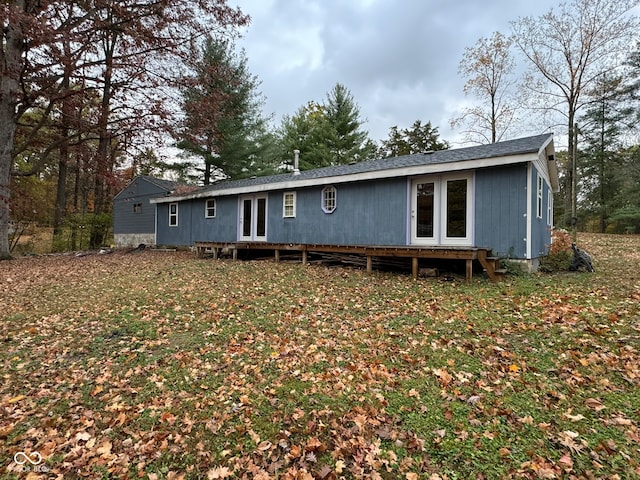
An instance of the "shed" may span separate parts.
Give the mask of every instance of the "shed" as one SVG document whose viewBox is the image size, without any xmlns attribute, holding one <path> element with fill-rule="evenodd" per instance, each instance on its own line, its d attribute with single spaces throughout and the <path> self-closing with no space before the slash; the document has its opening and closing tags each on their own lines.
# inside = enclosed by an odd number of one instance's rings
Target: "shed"
<svg viewBox="0 0 640 480">
<path fill-rule="evenodd" d="M 171 193 L 178 186 L 176 182 L 148 176 L 135 176 L 127 186 L 114 197 L 113 204 L 113 220 L 114 242 L 116 247 L 138 246 L 139 244 L 154 245 L 156 241 L 156 222 L 155 205 L 150 203 L 150 199 Z"/>
<path fill-rule="evenodd" d="M 485 249 L 500 257 L 523 261 L 532 271 L 537 268 L 538 260 L 548 252 L 553 216 L 553 193 L 560 190 L 552 134 L 544 134 L 491 144 L 387 158 L 277 175 L 221 182 L 188 193 L 159 196 L 150 201 L 156 205 L 156 239 L 158 244 L 192 246 L 201 243 L 242 245 L 258 248 L 262 245 L 295 245 L 306 251 L 311 246 L 336 247 L 405 247 L 443 252 L 460 250 Z"/>
</svg>

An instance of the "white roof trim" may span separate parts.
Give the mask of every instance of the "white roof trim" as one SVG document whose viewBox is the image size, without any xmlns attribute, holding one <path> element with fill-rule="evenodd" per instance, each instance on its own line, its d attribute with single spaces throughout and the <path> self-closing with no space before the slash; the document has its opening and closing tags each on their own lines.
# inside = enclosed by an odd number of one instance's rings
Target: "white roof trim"
<svg viewBox="0 0 640 480">
<path fill-rule="evenodd" d="M 207 198 L 282 190 L 291 190 L 305 187 L 361 181 L 440 173 L 514 164 L 535 161 L 538 157 L 538 153 L 524 154 L 454 162 L 449 162 L 388 169 L 336 176 L 330 176 L 317 178 L 297 179 L 289 177 L 287 181 L 276 182 L 238 187 L 222 188 L 215 190 L 205 190 L 177 196 L 151 198 L 150 203 L 171 203 L 190 199 Z"/>
</svg>

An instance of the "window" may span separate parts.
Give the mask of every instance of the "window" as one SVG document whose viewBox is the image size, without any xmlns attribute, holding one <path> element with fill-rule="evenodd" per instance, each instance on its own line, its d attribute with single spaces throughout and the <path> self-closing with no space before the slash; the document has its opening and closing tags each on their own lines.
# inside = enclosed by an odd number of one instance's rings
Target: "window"
<svg viewBox="0 0 640 480">
<path fill-rule="evenodd" d="M 322 191 L 322 210 L 326 213 L 333 213 L 336 208 L 336 191 L 335 187 L 331 186 L 326 186 Z"/>
<path fill-rule="evenodd" d="M 553 225 L 553 194 L 551 190 L 549 190 L 548 193 L 547 214 L 547 225 L 550 227 L 554 226 Z"/>
<path fill-rule="evenodd" d="M 205 203 L 205 218 L 214 218 L 216 215 L 216 200 L 214 199 L 207 199 Z"/>
<path fill-rule="evenodd" d="M 537 218 L 542 218 L 543 198 L 543 181 L 542 177 L 538 174 L 537 181 Z"/>
<path fill-rule="evenodd" d="M 178 204 L 176 203 L 170 203 L 169 206 L 169 226 L 177 226 L 178 224 Z"/>
<path fill-rule="evenodd" d="M 446 181 L 446 219 L 445 223 L 446 229 L 446 238 L 465 238 L 467 235 L 467 212 L 468 208 L 467 193 L 468 195 L 467 179 L 456 179 Z"/>
<path fill-rule="evenodd" d="M 140 203 L 137 203 L 133 204 L 133 213 L 140 214 L 138 213 L 142 213 L 142 204 Z"/>
<path fill-rule="evenodd" d="M 296 216 L 296 192 L 285 192 L 283 195 L 283 218 L 292 218 Z"/>
</svg>

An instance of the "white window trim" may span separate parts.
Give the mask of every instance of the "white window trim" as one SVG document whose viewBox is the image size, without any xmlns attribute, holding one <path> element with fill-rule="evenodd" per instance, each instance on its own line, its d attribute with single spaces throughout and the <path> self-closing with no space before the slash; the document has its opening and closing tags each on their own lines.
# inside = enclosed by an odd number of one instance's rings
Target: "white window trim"
<svg viewBox="0 0 640 480">
<path fill-rule="evenodd" d="M 296 192 L 284 192 L 283 195 L 283 218 L 295 218 L 296 216 Z M 288 206 L 286 200 L 288 196 L 291 196 L 292 200 L 292 204 Z M 288 215 L 287 212 L 287 206 L 293 207 L 292 208 L 292 213 Z"/>
<path fill-rule="evenodd" d="M 238 241 L 267 241 L 269 223 L 268 194 L 258 194 L 256 195 L 246 195 L 238 197 L 238 229 L 237 233 L 238 237 Z M 260 200 L 264 199 L 265 228 L 264 235 L 257 235 L 258 223 L 258 205 Z M 245 201 L 251 202 L 250 223 L 250 235 L 243 235 L 245 223 L 243 207 Z"/>
<path fill-rule="evenodd" d="M 461 172 L 444 175 L 432 175 L 416 177 L 411 180 L 409 191 L 410 191 L 409 203 L 410 243 L 414 245 L 473 246 L 475 235 L 475 221 L 473 203 L 475 196 L 475 174 Z M 447 210 L 447 182 L 453 180 L 467 180 L 466 237 L 447 237 L 446 232 Z M 416 202 L 417 186 L 421 183 L 434 183 L 434 223 L 433 237 L 418 237 L 416 229 Z"/>
<path fill-rule="evenodd" d="M 216 199 L 206 199 L 205 202 L 205 218 L 215 218 L 216 216 L 217 210 L 217 206 Z M 210 206 L 209 208 L 209 202 L 213 202 L 213 207 L 211 207 L 213 210 L 213 215 L 209 215 Z"/>
<path fill-rule="evenodd" d="M 537 218 L 541 219 L 542 218 L 543 196 L 543 180 L 539 173 L 537 175 L 537 201 L 536 208 Z"/>
<path fill-rule="evenodd" d="M 553 192 L 549 188 L 548 194 L 547 215 L 547 224 L 549 227 L 553 227 L 553 205 L 554 201 L 553 196 Z"/>
<path fill-rule="evenodd" d="M 169 206 L 169 227 L 177 227 L 179 224 L 179 218 L 178 214 L 179 210 L 179 204 L 177 203 L 170 203 Z M 172 206 L 175 206 L 175 214 L 171 214 Z M 175 224 L 172 224 L 172 220 L 171 222 L 172 217 L 175 217 Z"/>
<path fill-rule="evenodd" d="M 321 207 L 323 212 L 329 214 L 333 213 L 337 207 L 337 189 L 333 185 L 329 185 L 322 189 L 321 200 Z M 327 208 L 326 204 L 327 196 L 327 192 L 333 192 L 333 208 Z"/>
</svg>

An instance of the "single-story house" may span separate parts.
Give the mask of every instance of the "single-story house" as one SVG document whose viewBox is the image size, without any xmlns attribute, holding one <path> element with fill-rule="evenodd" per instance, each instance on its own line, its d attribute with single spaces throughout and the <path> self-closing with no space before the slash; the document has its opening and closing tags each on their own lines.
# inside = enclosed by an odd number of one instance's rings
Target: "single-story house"
<svg viewBox="0 0 640 480">
<path fill-rule="evenodd" d="M 122 247 L 137 246 L 141 244 L 152 245 L 156 244 L 156 206 L 150 203 L 150 199 L 169 194 L 175 190 L 177 183 L 172 181 L 142 175 L 134 177 L 129 184 L 113 198 L 113 221 L 114 241 L 115 247 Z"/>
<path fill-rule="evenodd" d="M 539 258 L 547 254 L 551 239 L 550 232 L 553 222 L 553 193 L 558 192 L 559 185 L 552 134 L 543 134 L 493 144 L 421 153 L 303 171 L 294 168 L 292 173 L 221 182 L 183 194 L 163 194 L 150 199 L 155 206 L 155 241 L 161 245 L 192 246 L 200 242 L 215 244 L 271 245 L 324 246 L 384 246 L 447 250 L 485 248 L 495 256 L 523 261 L 532 271 L 537 268 Z"/>
</svg>

